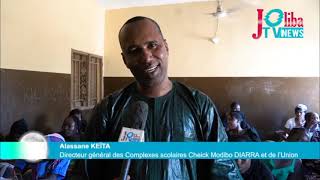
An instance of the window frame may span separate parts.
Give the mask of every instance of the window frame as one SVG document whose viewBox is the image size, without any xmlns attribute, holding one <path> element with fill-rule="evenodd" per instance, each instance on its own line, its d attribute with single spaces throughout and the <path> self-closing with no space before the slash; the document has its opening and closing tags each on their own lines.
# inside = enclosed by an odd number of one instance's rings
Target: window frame
<svg viewBox="0 0 320 180">
<path fill-rule="evenodd" d="M 73 49 L 71 49 L 71 97 L 70 99 L 71 109 L 77 108 L 81 110 L 92 109 L 103 97 L 103 57 L 101 56 L 85 52 Z M 75 56 L 79 56 L 79 58 L 75 58 Z M 82 89 L 85 93 L 81 93 Z M 86 57 L 83 59 L 81 58 Z"/>
</svg>

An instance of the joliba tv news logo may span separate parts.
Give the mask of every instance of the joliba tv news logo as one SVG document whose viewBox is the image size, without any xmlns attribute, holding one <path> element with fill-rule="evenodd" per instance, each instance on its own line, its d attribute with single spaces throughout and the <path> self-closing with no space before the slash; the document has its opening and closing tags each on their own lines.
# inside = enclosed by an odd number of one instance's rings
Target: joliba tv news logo
<svg viewBox="0 0 320 180">
<path fill-rule="evenodd" d="M 266 12 L 262 9 L 257 9 L 257 17 L 258 21 L 257 32 L 252 34 L 252 38 L 255 39 L 260 39 L 261 37 L 268 38 L 303 38 L 304 36 L 304 28 L 303 19 L 302 17 L 298 17 L 294 12 L 287 12 L 280 9 L 273 9 Z"/>
</svg>

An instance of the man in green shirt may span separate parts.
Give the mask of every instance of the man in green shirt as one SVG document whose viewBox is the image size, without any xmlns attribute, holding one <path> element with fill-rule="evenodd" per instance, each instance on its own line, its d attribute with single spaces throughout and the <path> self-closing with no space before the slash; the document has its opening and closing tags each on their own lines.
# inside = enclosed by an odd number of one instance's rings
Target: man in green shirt
<svg viewBox="0 0 320 180">
<path fill-rule="evenodd" d="M 169 48 L 167 43 L 163 36 L 159 26 L 154 20 L 146 17 L 135 17 L 128 20 L 121 28 L 119 34 L 119 39 L 122 52 L 122 57 L 125 65 L 132 73 L 136 81 L 123 89 L 116 92 L 105 98 L 95 109 L 88 128 L 88 140 L 93 141 L 117 141 L 122 128 L 128 119 L 131 104 L 137 101 L 143 101 L 147 103 L 149 107 L 145 130 L 145 141 L 150 142 L 180 142 L 213 141 L 220 142 L 227 141 L 227 137 L 215 106 L 209 97 L 200 91 L 190 88 L 180 83 L 171 81 L 168 77 L 167 70 L 168 64 Z M 241 179 L 241 176 L 234 161 L 230 160 L 217 159 L 213 160 L 177 159 L 169 159 L 167 160 L 133 160 L 131 166 L 129 174 L 132 179 L 145 180 L 174 180 L 179 179 L 183 180 L 194 179 Z M 88 168 L 90 179 L 94 179 L 104 177 L 104 179 L 112 179 L 119 176 L 121 167 L 121 161 L 115 160 L 95 160 L 88 163 Z"/>
</svg>

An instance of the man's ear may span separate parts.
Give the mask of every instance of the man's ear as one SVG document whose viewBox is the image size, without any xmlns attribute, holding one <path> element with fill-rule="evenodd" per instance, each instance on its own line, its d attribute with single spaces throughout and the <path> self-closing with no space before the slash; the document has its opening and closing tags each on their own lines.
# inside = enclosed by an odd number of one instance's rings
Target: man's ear
<svg viewBox="0 0 320 180">
<path fill-rule="evenodd" d="M 164 39 L 164 44 L 166 48 L 167 52 L 169 52 L 168 44 L 167 43 L 166 39 Z"/>
</svg>

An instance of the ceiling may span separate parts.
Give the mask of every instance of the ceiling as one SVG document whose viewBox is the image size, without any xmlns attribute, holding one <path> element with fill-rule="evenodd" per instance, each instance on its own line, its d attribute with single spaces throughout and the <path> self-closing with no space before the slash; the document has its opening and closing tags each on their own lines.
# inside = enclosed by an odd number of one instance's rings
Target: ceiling
<svg viewBox="0 0 320 180">
<path fill-rule="evenodd" d="M 216 1 L 214 0 L 98 0 L 99 3 L 103 5 L 106 9 L 117 9 L 133 7 L 150 6 L 160 5 L 175 4 L 181 3 L 196 2 L 201 2 L 212 1 Z"/>
</svg>

